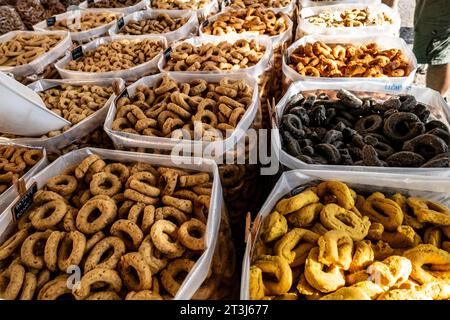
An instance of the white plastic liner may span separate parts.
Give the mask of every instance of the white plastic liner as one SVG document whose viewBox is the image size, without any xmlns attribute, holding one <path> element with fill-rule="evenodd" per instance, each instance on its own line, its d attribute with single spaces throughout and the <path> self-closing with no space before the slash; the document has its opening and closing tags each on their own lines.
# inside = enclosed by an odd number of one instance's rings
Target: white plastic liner
<svg viewBox="0 0 450 320">
<path fill-rule="evenodd" d="M 42 73 L 44 71 L 45 67 L 54 62 L 60 57 L 64 55 L 66 51 L 70 49 L 72 42 L 69 33 L 64 31 L 13 31 L 0 36 L 0 43 L 5 42 L 12 39 L 19 34 L 30 35 L 62 35 L 63 39 L 55 46 L 52 49 L 38 57 L 29 63 L 25 65 L 12 67 L 10 66 L 0 66 L 0 71 L 7 72 L 14 74 L 14 76 L 29 76 L 29 75 Z"/>
<path fill-rule="evenodd" d="M 281 119 L 282 115 L 292 96 L 300 92 L 310 93 L 330 90 L 332 92 L 341 89 L 345 89 L 357 94 L 362 94 L 372 96 L 376 99 L 378 95 L 387 95 L 410 94 L 414 96 L 417 101 L 429 106 L 431 113 L 431 117 L 446 123 L 450 128 L 450 109 L 438 92 L 430 89 L 416 86 L 404 86 L 388 83 L 384 84 L 361 81 L 343 82 L 336 81 L 332 82 L 320 82 L 298 81 L 291 84 L 286 93 L 276 106 L 276 111 L 277 119 Z M 272 148 L 275 150 L 281 164 L 290 169 L 324 170 L 337 171 L 342 170 L 354 172 L 359 171 L 366 171 L 397 174 L 396 173 L 442 177 L 450 178 L 450 172 L 449 168 L 427 168 L 395 167 L 377 167 L 361 166 L 308 164 L 294 157 L 282 149 L 281 137 L 278 131 L 272 133 Z M 279 124 L 272 117 L 272 124 L 273 128 L 279 128 Z"/>
<path fill-rule="evenodd" d="M 341 4 L 326 6 L 320 6 L 304 8 L 300 11 L 296 33 L 296 40 L 303 36 L 313 34 L 336 35 L 347 34 L 345 35 L 378 34 L 391 35 L 398 36 L 401 23 L 401 19 L 399 13 L 388 6 L 384 4 L 344 3 L 346 4 Z M 359 9 L 365 9 L 367 7 L 372 14 L 385 13 L 393 21 L 392 25 L 387 23 L 379 26 L 343 27 L 328 27 L 318 26 L 308 22 L 308 18 L 312 17 L 324 12 L 342 12 L 346 10 Z"/>
<path fill-rule="evenodd" d="M 162 14 L 166 14 L 173 18 L 187 18 L 188 20 L 185 24 L 178 29 L 170 32 L 158 34 L 159 35 L 165 37 L 169 44 L 173 42 L 185 39 L 196 35 L 199 25 L 197 16 L 195 11 L 187 10 L 162 10 L 150 9 L 148 10 L 135 12 L 124 17 L 124 25 L 127 25 L 131 20 L 138 21 L 151 19 L 155 19 L 157 17 Z M 110 28 L 108 32 L 112 36 L 119 34 L 120 30 L 118 26 L 116 21 Z"/>
<path fill-rule="evenodd" d="M 211 199 L 205 234 L 206 248 L 204 252 L 195 264 L 193 268 L 184 281 L 177 293 L 174 299 L 181 300 L 190 299 L 196 292 L 207 277 L 210 269 L 218 236 L 221 220 L 221 215 L 223 206 L 222 193 L 218 168 L 214 161 L 200 158 L 186 158 L 152 154 L 148 154 L 111 150 L 91 148 L 85 148 L 68 153 L 60 157 L 50 165 L 27 181 L 26 187 L 31 186 L 36 181 L 38 189 L 42 188 L 48 179 L 59 174 L 66 168 L 72 165 L 81 163 L 83 159 L 92 154 L 96 154 L 103 159 L 126 162 L 143 162 L 159 166 L 167 166 L 198 171 L 208 172 L 213 178 Z M 15 226 L 12 217 L 12 204 L 0 215 L 0 243 L 2 243 L 11 233 Z"/>
<path fill-rule="evenodd" d="M 277 202 L 295 188 L 311 182 L 315 184 L 321 181 L 334 180 L 338 180 L 347 184 L 356 191 L 362 191 L 373 192 L 377 191 L 388 194 L 393 194 L 397 192 L 407 196 L 419 197 L 440 202 L 450 207 L 450 181 L 447 179 L 410 175 L 411 174 L 396 174 L 384 173 L 362 172 L 299 170 L 292 170 L 294 171 L 285 172 L 280 178 L 260 210 L 256 221 L 260 222 L 252 226 L 252 232 L 249 232 L 242 266 L 240 298 L 243 300 L 249 300 L 249 277 L 250 261 L 255 242 L 250 237 L 251 233 L 259 234 L 259 230 L 265 219 L 272 211 Z"/>
<path fill-rule="evenodd" d="M 84 31 L 74 32 L 69 32 L 70 36 L 73 41 L 88 42 L 107 33 L 108 30 L 115 24 L 117 20 L 114 20 L 109 23 L 90 29 Z M 68 19 L 74 19 L 79 22 L 81 17 L 88 13 L 109 13 L 117 15 L 116 19 L 124 16 L 123 12 L 111 11 L 103 9 L 86 9 L 82 10 L 68 11 L 64 13 L 54 16 L 57 21 L 64 21 Z M 34 25 L 33 29 L 37 31 L 44 31 L 49 30 L 47 23 L 47 19 Z"/>
<path fill-rule="evenodd" d="M 100 72 L 88 72 L 68 70 L 64 68 L 73 59 L 70 51 L 54 65 L 63 79 L 93 79 L 116 78 L 121 78 L 127 81 L 135 81 L 145 75 L 158 72 L 157 63 L 162 55 L 162 51 L 152 59 L 146 62 L 131 68 L 118 71 Z M 116 35 L 115 36 L 98 38 L 82 46 L 83 53 L 93 51 L 101 45 L 109 43 L 116 40 L 136 40 L 140 39 L 142 40 L 147 39 L 156 41 L 160 41 L 163 51 L 167 46 L 167 41 L 163 36 L 157 35 L 144 35 L 140 36 Z"/>
<path fill-rule="evenodd" d="M 323 1 L 303 0 L 299 0 L 299 3 L 302 8 L 308 7 L 321 6 L 331 5 L 338 4 L 356 3 L 371 4 L 376 4 L 381 3 L 381 0 L 339 0 Z"/>
<path fill-rule="evenodd" d="M 46 150 L 42 148 L 36 147 L 4 141 L 0 139 L 0 147 L 8 145 L 13 145 L 19 147 L 25 147 L 29 149 L 38 149 L 42 151 L 42 158 L 31 168 L 19 179 L 27 183 L 30 179 L 33 176 L 48 165 Z M 13 201 L 19 194 L 17 189 L 15 185 L 13 185 L 0 194 L 0 212 L 3 212 Z"/>
<path fill-rule="evenodd" d="M 164 70 L 166 62 L 164 55 L 161 55 L 158 65 L 160 72 L 167 72 L 172 75 L 186 75 L 190 74 L 190 78 L 193 79 L 199 75 L 210 75 L 215 78 L 219 74 L 223 77 L 232 74 L 245 74 L 252 77 L 257 77 L 265 71 L 269 64 L 273 54 L 271 38 L 265 35 L 261 36 L 252 34 L 235 34 L 233 35 L 229 35 L 217 37 L 218 36 L 209 36 L 195 37 L 182 41 L 178 42 L 171 46 L 174 52 L 176 47 L 183 43 L 188 43 L 197 46 L 206 43 L 218 43 L 224 41 L 231 43 L 238 41 L 236 40 L 246 39 L 249 41 L 256 40 L 258 44 L 265 47 L 266 49 L 263 55 L 258 63 L 252 67 L 235 70 L 205 71 L 168 71 Z"/>
<path fill-rule="evenodd" d="M 259 102 L 258 86 L 255 78 L 247 76 L 241 74 L 217 75 L 212 74 L 207 76 L 200 75 L 194 76 L 191 74 L 170 74 L 168 76 L 178 82 L 190 82 L 195 79 L 203 79 L 209 82 L 218 82 L 225 76 L 232 79 L 242 79 L 253 88 L 253 93 L 252 102 L 239 122 L 231 136 L 226 139 L 212 142 L 191 140 L 182 140 L 170 138 L 149 136 L 135 134 L 112 130 L 112 124 L 116 115 L 116 105 L 113 103 L 109 111 L 104 125 L 104 129 L 111 139 L 117 148 L 130 147 L 135 147 L 152 148 L 160 150 L 172 150 L 176 147 L 186 151 L 191 150 L 217 150 L 219 154 L 214 154 L 215 157 L 219 157 L 233 148 L 236 143 L 243 137 L 253 121 L 257 113 Z M 134 83 L 127 88 L 130 98 L 134 95 L 137 85 L 145 85 L 151 87 L 157 83 L 165 74 L 158 74 L 153 76 L 145 77 Z"/>
<path fill-rule="evenodd" d="M 308 35 L 294 42 L 287 50 L 285 55 L 283 55 L 283 74 L 288 82 L 300 80 L 311 81 L 321 81 L 325 82 L 338 80 L 342 82 L 355 81 L 369 81 L 375 83 L 382 83 L 391 82 L 396 84 L 409 85 L 414 81 L 417 67 L 417 60 L 411 49 L 403 39 L 387 35 L 365 35 L 361 36 L 351 35 Z M 389 81 L 385 78 L 345 77 L 334 78 L 320 77 L 303 76 L 289 66 L 286 60 L 298 46 L 316 42 L 317 41 L 322 41 L 327 44 L 345 44 L 362 45 L 372 42 L 376 42 L 381 49 L 400 49 L 409 61 L 411 71 L 407 77 L 388 77 Z"/>
</svg>

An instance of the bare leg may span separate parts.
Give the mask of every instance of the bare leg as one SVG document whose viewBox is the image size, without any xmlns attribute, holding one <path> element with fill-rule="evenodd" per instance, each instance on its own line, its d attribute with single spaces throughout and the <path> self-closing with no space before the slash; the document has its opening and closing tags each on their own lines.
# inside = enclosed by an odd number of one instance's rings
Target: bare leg
<svg viewBox="0 0 450 320">
<path fill-rule="evenodd" d="M 450 88 L 450 64 L 445 64 L 441 65 L 429 65 L 428 68 L 426 80 L 427 86 L 439 92 L 443 96 L 445 96 Z"/>
<path fill-rule="evenodd" d="M 394 9 L 397 9 L 399 0 L 382 0 L 383 3 L 389 6 Z"/>
</svg>

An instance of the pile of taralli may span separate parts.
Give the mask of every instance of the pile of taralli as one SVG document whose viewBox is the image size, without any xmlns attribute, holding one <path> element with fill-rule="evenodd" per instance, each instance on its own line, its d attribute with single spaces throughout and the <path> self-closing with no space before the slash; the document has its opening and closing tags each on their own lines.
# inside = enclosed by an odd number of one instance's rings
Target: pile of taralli
<svg viewBox="0 0 450 320">
<path fill-rule="evenodd" d="M 450 107 L 438 92 L 415 84 L 418 62 L 409 43 L 399 37 L 402 24 L 399 12 L 377 0 L 20 0 L 0 0 L 0 300 L 237 300 L 450 300 Z"/>
</svg>

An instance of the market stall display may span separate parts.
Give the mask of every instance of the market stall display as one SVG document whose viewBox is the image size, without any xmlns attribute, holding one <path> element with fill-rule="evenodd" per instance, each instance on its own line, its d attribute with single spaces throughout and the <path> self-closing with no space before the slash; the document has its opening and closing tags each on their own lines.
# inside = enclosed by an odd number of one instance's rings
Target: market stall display
<svg viewBox="0 0 450 320">
<path fill-rule="evenodd" d="M 83 300 L 237 299 L 241 299 L 268 300 L 446 300 L 450 299 L 450 194 L 450 108 L 437 91 L 413 85 L 418 63 L 408 44 L 398 37 L 401 24 L 399 13 L 377 0 L 85 0 L 0 0 L 0 215 L 0 300 L 41 300 L 65 298 Z M 79 273 L 80 285 L 69 285 L 68 266 Z"/>
</svg>

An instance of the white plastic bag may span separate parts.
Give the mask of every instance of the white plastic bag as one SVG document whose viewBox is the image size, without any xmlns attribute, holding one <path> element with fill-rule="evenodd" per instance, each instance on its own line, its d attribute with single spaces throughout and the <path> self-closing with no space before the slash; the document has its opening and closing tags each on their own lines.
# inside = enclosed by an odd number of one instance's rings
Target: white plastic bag
<svg viewBox="0 0 450 320">
<path fill-rule="evenodd" d="M 117 22 L 115 20 L 108 23 L 88 30 L 76 32 L 69 32 L 70 36 L 73 41 L 88 42 L 107 33 L 107 31 Z M 109 13 L 117 15 L 117 19 L 125 15 L 121 12 L 108 11 L 104 9 L 87 9 L 83 10 L 68 11 L 64 13 L 54 16 L 55 21 L 63 21 L 69 19 L 75 19 L 76 23 L 79 21 L 82 16 L 88 13 Z M 45 20 L 33 26 L 33 29 L 37 31 L 45 31 L 49 28 L 46 20 Z"/>
<path fill-rule="evenodd" d="M 304 8 L 300 11 L 299 24 L 298 22 L 296 33 L 296 39 L 299 39 L 304 36 L 314 34 L 335 35 L 339 35 L 343 34 L 348 35 L 357 35 L 380 34 L 398 36 L 401 23 L 401 19 L 399 13 L 388 6 L 384 4 L 367 4 L 355 3 L 353 4 L 341 4 L 335 5 Z M 394 22 L 391 24 L 387 24 L 379 26 L 344 27 L 328 27 L 318 26 L 308 22 L 308 18 L 324 12 L 342 12 L 345 10 L 360 9 L 364 9 L 367 8 L 372 14 L 385 13 Z"/>
<path fill-rule="evenodd" d="M 13 145 L 19 147 L 25 147 L 31 149 L 40 149 L 42 152 L 42 158 L 31 168 L 19 179 L 27 183 L 30 179 L 33 176 L 48 165 L 47 155 L 45 149 L 31 146 L 27 145 L 4 141 L 5 140 L 0 140 L 0 146 Z M 19 195 L 15 185 L 13 185 L 7 189 L 2 193 L 0 195 L 0 212 L 3 212 L 13 201 Z"/>
<path fill-rule="evenodd" d="M 284 43 L 290 41 L 292 37 L 293 28 L 293 24 L 292 20 L 288 17 L 287 23 L 288 25 L 288 29 L 282 33 L 274 36 L 269 36 L 272 42 L 272 46 L 274 49 L 277 48 Z M 199 37 L 206 37 L 210 35 L 204 35 L 203 30 L 207 25 L 211 24 L 219 18 L 224 12 L 229 11 L 234 9 L 226 6 L 226 10 L 219 13 L 204 21 L 199 29 Z M 256 35 L 256 36 L 260 35 L 258 31 L 251 32 L 253 31 L 248 31 L 243 33 L 239 33 L 239 35 Z M 240 10 L 246 10 L 244 9 L 237 9 Z M 235 33 L 229 33 L 232 34 L 237 34 Z"/>
<path fill-rule="evenodd" d="M 116 97 L 114 93 L 105 104 L 105 106 L 82 121 L 74 125 L 68 130 L 59 135 L 53 137 L 43 138 L 26 137 L 20 138 L 10 139 L 11 142 L 43 147 L 47 149 L 48 152 L 55 152 L 77 141 L 91 132 L 96 128 L 103 123 L 107 115 L 110 106 Z M 112 86 L 114 82 L 117 83 L 120 90 L 124 89 L 125 85 L 124 80 L 117 78 L 113 79 L 85 80 L 40 80 L 29 85 L 31 89 L 37 92 L 41 91 L 64 84 L 69 84 L 74 86 L 87 84 L 91 85 Z"/>
<path fill-rule="evenodd" d="M 216 243 L 221 222 L 221 215 L 223 206 L 222 191 L 218 169 L 214 161 L 200 158 L 195 159 L 178 157 L 127 152 L 121 151 L 90 148 L 83 149 L 74 151 L 58 158 L 57 160 L 43 170 L 38 173 L 26 183 L 27 188 L 37 181 L 37 189 L 42 188 L 49 178 L 59 174 L 68 167 L 72 165 L 81 163 L 83 159 L 92 154 L 96 154 L 102 158 L 116 161 L 131 162 L 143 162 L 160 166 L 168 166 L 198 171 L 202 171 L 210 173 L 213 177 L 211 199 L 205 234 L 206 248 L 184 281 L 177 293 L 174 299 L 190 299 L 207 277 L 210 269 Z M 0 216 L 0 244 L 11 234 L 15 224 L 13 220 L 12 211 L 13 205 L 10 205 Z"/>
<path fill-rule="evenodd" d="M 149 4 L 149 0 L 143 0 L 132 6 L 120 8 L 97 8 L 100 9 L 110 11 L 123 12 L 125 15 L 130 14 L 136 11 L 143 10 L 147 8 Z M 81 3 L 77 6 L 81 9 L 89 9 L 88 2 L 89 1 L 85 1 Z M 103 0 L 101 0 L 94 0 L 94 2 L 99 2 Z"/>
<path fill-rule="evenodd" d="M 226 139 L 213 142 L 189 140 L 184 139 L 182 140 L 170 138 L 149 136 L 134 134 L 112 130 L 112 124 L 116 115 L 116 105 L 112 104 L 104 124 L 104 129 L 114 143 L 116 147 L 120 148 L 127 147 L 135 147 L 152 148 L 162 150 L 171 150 L 176 146 L 185 150 L 219 150 L 220 154 L 213 155 L 219 157 L 232 148 L 244 135 L 247 130 L 250 126 L 257 112 L 259 102 L 258 95 L 258 87 L 255 79 L 241 74 L 231 74 L 225 76 L 234 79 L 242 79 L 253 88 L 253 93 L 252 102 L 237 125 L 232 135 Z M 209 82 L 219 82 L 224 76 L 223 74 L 219 75 L 199 75 L 194 77 L 192 74 L 173 74 L 169 73 L 169 76 L 177 82 L 191 82 L 192 80 L 203 79 Z M 139 85 L 153 86 L 166 74 L 158 74 L 153 76 L 145 77 L 126 88 L 130 97 L 134 95 L 136 87 Z"/>
<path fill-rule="evenodd" d="M 158 65 L 160 72 L 169 72 L 170 74 L 185 75 L 190 73 L 191 78 L 196 75 L 211 75 L 215 77 L 219 74 L 223 76 L 230 74 L 246 74 L 253 77 L 257 77 L 265 71 L 271 59 L 273 52 L 271 39 L 267 36 L 262 36 L 250 34 L 236 35 L 229 35 L 217 37 L 218 36 L 209 36 L 195 37 L 182 41 L 176 43 L 171 46 L 173 50 L 183 43 L 188 43 L 197 46 L 208 43 L 217 43 L 225 41 L 231 43 L 233 43 L 244 38 L 249 41 L 254 40 L 260 45 L 265 47 L 265 52 L 258 63 L 252 67 L 235 70 L 205 71 L 167 71 L 163 69 L 166 63 L 164 55 L 161 55 Z"/>
<path fill-rule="evenodd" d="M 370 35 L 366 36 L 346 35 L 310 35 L 301 38 L 293 43 L 287 50 L 285 55 L 283 55 L 283 72 L 285 79 L 288 83 L 299 80 L 316 81 L 321 81 L 325 82 L 334 81 L 337 79 L 342 82 L 355 81 L 369 81 L 375 83 L 384 83 L 389 82 L 397 84 L 406 85 L 412 84 L 415 77 L 417 66 L 417 60 L 411 49 L 403 39 L 392 36 L 384 35 Z M 304 45 L 308 43 L 313 43 L 320 40 L 326 44 L 343 44 L 362 45 L 373 42 L 377 43 L 381 49 L 400 49 L 409 61 L 411 72 L 405 77 L 396 77 L 382 78 L 347 77 L 332 78 L 322 77 L 303 76 L 289 66 L 286 60 L 300 45 Z"/>
<path fill-rule="evenodd" d="M 450 207 L 450 181 L 446 179 L 418 176 L 407 174 L 394 174 L 382 173 L 360 172 L 307 170 L 295 170 L 283 173 L 262 207 L 252 227 L 248 237 L 242 266 L 240 298 L 243 300 L 249 300 L 249 278 L 250 262 L 256 238 L 252 239 L 250 234 L 257 235 L 264 220 L 272 211 L 277 202 L 295 188 L 310 182 L 314 182 L 332 180 L 338 180 L 347 184 L 352 188 L 363 191 L 373 192 L 378 191 L 384 193 L 392 194 L 398 192 L 408 196 L 419 197 L 440 202 Z"/>
<path fill-rule="evenodd" d="M 299 0 L 299 5 L 300 3 L 301 8 L 309 7 L 322 6 L 340 4 L 354 3 L 369 4 L 377 4 L 381 3 L 381 0 L 334 0 L 329 1 L 325 0 L 321 1 L 322 0 Z"/>
<path fill-rule="evenodd" d="M 117 78 L 121 78 L 128 82 L 129 81 L 135 81 L 145 75 L 146 75 L 158 72 L 157 64 L 160 59 L 162 52 L 158 54 L 151 60 L 131 68 L 118 71 L 100 72 L 88 72 L 68 70 L 64 68 L 69 62 L 73 60 L 71 52 L 68 52 L 65 57 L 59 60 L 55 65 L 56 68 L 63 79 L 94 79 Z M 129 40 L 146 39 L 157 41 L 159 41 L 163 51 L 167 46 L 167 41 L 163 36 L 157 35 L 129 36 L 127 35 L 117 35 L 110 37 L 103 37 L 92 41 L 85 45 L 81 46 L 84 53 L 94 50 L 101 45 L 117 40 L 121 40 L 125 39 Z"/>
<path fill-rule="evenodd" d="M 409 94 L 414 95 L 418 102 L 422 103 L 430 107 L 431 114 L 430 117 L 441 121 L 450 127 L 450 109 L 438 92 L 427 88 L 412 86 L 404 86 L 388 83 L 384 84 L 361 81 L 341 82 L 336 80 L 333 82 L 321 82 L 299 81 L 292 83 L 286 93 L 276 106 L 276 111 L 277 119 L 281 119 L 285 108 L 292 97 L 299 92 L 308 93 L 321 92 L 325 91 L 334 92 L 340 89 L 345 89 L 358 94 L 373 96 L 377 99 L 387 95 Z M 272 133 L 272 147 L 276 152 L 279 158 L 280 163 L 291 169 L 325 170 L 336 171 L 342 170 L 354 172 L 359 171 L 366 171 L 386 173 L 396 173 L 422 175 L 440 177 L 450 177 L 450 170 L 447 168 L 423 168 L 379 167 L 356 166 L 344 165 L 330 165 L 308 164 L 294 157 L 282 149 L 282 144 L 280 135 L 277 131 Z M 279 124 L 272 117 L 272 128 L 279 128 Z"/>
<path fill-rule="evenodd" d="M 199 25 L 197 16 L 195 11 L 185 10 L 157 10 L 150 9 L 145 11 L 138 11 L 124 17 L 124 25 L 127 25 L 131 20 L 138 21 L 150 19 L 154 19 L 162 14 L 166 14 L 173 18 L 187 18 L 188 20 L 185 24 L 178 29 L 170 32 L 158 34 L 166 38 L 168 44 L 188 38 L 192 36 L 196 35 Z M 109 30 L 109 34 L 112 36 L 119 34 L 120 30 L 118 23 L 114 23 Z"/>
<path fill-rule="evenodd" d="M 5 42 L 12 39 L 19 34 L 23 34 L 27 36 L 42 35 L 62 35 L 64 38 L 54 47 L 47 52 L 41 55 L 29 63 L 25 65 L 17 66 L 13 67 L 5 66 L 0 66 L 0 71 L 6 72 L 10 72 L 16 76 L 26 76 L 34 74 L 38 74 L 43 72 L 44 68 L 55 61 L 60 57 L 64 55 L 67 50 L 71 47 L 72 43 L 70 36 L 68 32 L 60 31 L 13 31 L 0 36 L 0 43 Z"/>
<path fill-rule="evenodd" d="M 196 13 L 199 21 L 201 22 L 219 11 L 219 5 L 218 0 L 212 0 L 202 8 L 200 9 L 194 10 Z M 152 5 L 152 0 L 148 0 L 150 1 L 149 8 L 150 8 L 155 10 L 160 9 Z M 169 10 L 174 12 L 179 11 L 185 11 L 183 10 L 179 10 L 175 9 L 173 10 L 169 9 Z"/>
</svg>

